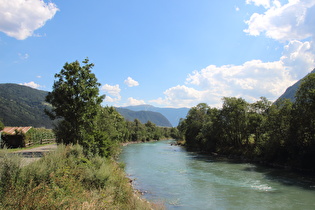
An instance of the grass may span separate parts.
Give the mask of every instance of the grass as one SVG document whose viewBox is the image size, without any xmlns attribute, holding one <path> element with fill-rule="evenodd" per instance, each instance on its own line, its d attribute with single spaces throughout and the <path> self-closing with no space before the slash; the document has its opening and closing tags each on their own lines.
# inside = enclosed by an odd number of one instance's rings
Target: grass
<svg viewBox="0 0 315 210">
<path fill-rule="evenodd" d="M 151 204 L 139 198 L 133 191 L 128 179 L 126 177 L 122 165 L 112 160 L 99 157 L 99 156 L 88 158 L 83 155 L 83 148 L 77 145 L 69 146 L 59 145 L 56 151 L 48 154 L 39 160 L 24 167 L 21 166 L 21 158 L 17 156 L 5 155 L 0 160 L 0 209 L 161 209 L 164 207 Z"/>
</svg>

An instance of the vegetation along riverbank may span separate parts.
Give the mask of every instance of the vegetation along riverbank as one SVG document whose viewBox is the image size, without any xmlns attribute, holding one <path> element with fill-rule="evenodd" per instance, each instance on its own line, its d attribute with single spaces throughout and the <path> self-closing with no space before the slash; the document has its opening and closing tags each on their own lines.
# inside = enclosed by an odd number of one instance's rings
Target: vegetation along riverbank
<svg viewBox="0 0 315 210">
<path fill-rule="evenodd" d="M 50 153 L 39 160 L 21 168 L 21 158 L 17 156 L 2 154 L 0 169 L 0 178 L 1 182 L 0 189 L 0 208 L 3 209 L 151 209 L 156 207 L 135 195 L 124 172 L 123 167 L 113 160 L 104 158 L 98 155 L 87 157 L 84 154 L 82 146 L 78 145 L 59 145 L 56 151 Z"/>
<path fill-rule="evenodd" d="M 53 129 L 58 147 L 57 152 L 51 152 L 39 160 L 23 167 L 20 158 L 6 155 L 2 155 L 0 169 L 0 208 L 7 209 L 153 209 L 159 209 L 159 206 L 154 206 L 139 198 L 132 188 L 129 181 L 124 172 L 122 164 L 118 164 L 115 159 L 122 143 L 155 140 L 170 138 L 177 129 L 173 128 L 159 127 L 149 121 L 143 125 L 139 120 L 127 121 L 112 107 L 104 107 L 100 105 L 105 97 L 99 95 L 99 84 L 95 76 L 91 71 L 93 64 L 86 59 L 81 64 L 77 61 L 70 63 L 66 63 L 60 73 L 56 74 L 52 92 L 48 93 L 46 101 L 49 106 L 44 112 L 54 121 L 55 125 Z"/>
<path fill-rule="evenodd" d="M 315 166 L 315 73 L 311 73 L 303 79 L 295 96 L 295 101 L 285 100 L 280 100 L 272 104 L 270 101 L 263 97 L 258 101 L 254 103 L 248 103 L 243 98 L 227 97 L 223 97 L 223 105 L 221 109 L 209 107 L 207 104 L 203 103 L 191 108 L 186 118 L 181 120 L 178 126 L 180 134 L 179 139 L 184 139 L 186 148 L 198 150 L 211 154 L 217 154 L 245 159 L 270 165 L 279 165 L 294 169 L 315 172 Z"/>
</svg>

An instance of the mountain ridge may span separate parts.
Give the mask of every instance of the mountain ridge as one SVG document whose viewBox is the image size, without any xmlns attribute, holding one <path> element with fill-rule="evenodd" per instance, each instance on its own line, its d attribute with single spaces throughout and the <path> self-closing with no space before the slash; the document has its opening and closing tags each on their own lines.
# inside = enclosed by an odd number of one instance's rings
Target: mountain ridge
<svg viewBox="0 0 315 210">
<path fill-rule="evenodd" d="M 120 108 L 125 108 L 134 111 L 149 111 L 158 112 L 165 116 L 170 122 L 171 123 L 173 127 L 177 127 L 178 124 L 181 118 L 185 118 L 189 110 L 189 108 L 181 107 L 183 108 L 164 108 L 156 107 L 151 105 L 146 104 L 144 105 L 129 106 L 123 107 Z"/>
<path fill-rule="evenodd" d="M 125 108 L 115 107 L 115 108 L 126 120 L 130 121 L 134 121 L 134 119 L 136 119 L 140 120 L 140 122 L 144 124 L 150 121 L 158 126 L 167 127 L 172 127 L 172 125 L 169 121 L 165 116 L 158 112 L 148 111 L 133 111 Z"/>
<path fill-rule="evenodd" d="M 11 83 L 2 83 L 0 86 L 0 120 L 7 126 L 27 126 L 53 128 L 53 122 L 44 112 L 45 109 L 51 107 L 45 102 L 45 98 L 48 93 L 47 91 L 40 90 L 32 88 L 27 86 Z M 126 111 L 122 111 L 126 116 L 121 113 L 126 119 L 132 121 L 137 118 L 143 123 L 150 121 L 154 123 L 159 126 L 172 127 L 172 125 L 165 116 L 160 113 L 151 111 L 145 111 L 137 112 L 130 110 Z"/>
<path fill-rule="evenodd" d="M 291 86 L 287 88 L 285 92 L 277 99 L 275 103 L 280 100 L 283 99 L 288 99 L 292 102 L 295 102 L 295 95 L 303 79 L 310 74 L 315 73 L 315 67 L 311 72 L 301 79 L 299 80 Z"/>
</svg>

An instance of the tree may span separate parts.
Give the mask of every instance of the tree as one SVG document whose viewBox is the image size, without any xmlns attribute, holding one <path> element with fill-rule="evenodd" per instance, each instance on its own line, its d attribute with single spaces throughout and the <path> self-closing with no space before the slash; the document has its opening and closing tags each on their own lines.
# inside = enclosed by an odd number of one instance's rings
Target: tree
<svg viewBox="0 0 315 210">
<path fill-rule="evenodd" d="M 261 97 L 261 100 L 251 104 L 249 104 L 248 121 L 248 131 L 250 134 L 249 140 L 248 138 L 247 146 L 256 146 L 263 142 L 264 141 L 263 137 L 265 132 L 264 127 L 263 125 L 267 123 L 265 123 L 267 116 L 267 110 L 269 110 L 271 105 L 271 102 L 266 99 L 265 97 Z"/>
<path fill-rule="evenodd" d="M 226 145 L 229 145 L 234 147 L 239 148 L 243 145 L 243 141 L 247 142 L 249 135 L 247 128 L 248 122 L 248 109 L 249 105 L 245 100 L 241 98 L 229 97 L 223 97 L 223 105 L 220 118 L 222 129 L 222 138 L 226 141 Z"/>
<path fill-rule="evenodd" d="M 186 145 L 191 148 L 198 149 L 202 146 L 202 143 L 203 139 L 201 135 L 201 131 L 204 125 L 207 121 L 207 114 L 210 108 L 206 103 L 200 103 L 196 106 L 191 108 L 188 113 L 185 122 L 185 131 L 184 136 L 185 134 Z M 183 123 L 181 126 L 184 125 Z"/>
<path fill-rule="evenodd" d="M 286 146 L 289 138 L 292 112 L 292 102 L 288 99 L 281 99 L 283 100 L 278 100 L 275 104 L 271 105 L 266 112 L 266 119 L 262 122 L 264 141 L 259 142 L 259 148 L 261 148 L 265 160 L 269 161 L 285 162 L 288 156 Z"/>
<path fill-rule="evenodd" d="M 132 124 L 132 133 L 131 140 L 134 141 L 145 141 L 146 139 L 145 133 L 145 129 L 144 125 L 139 121 L 141 120 L 135 119 Z"/>
<path fill-rule="evenodd" d="M 220 139 L 219 137 L 218 139 L 220 129 L 219 122 L 219 117 L 220 111 L 216 108 L 211 108 L 209 107 L 206 114 L 204 122 L 202 123 L 202 127 L 199 134 L 198 133 L 197 137 L 199 140 L 200 144 L 200 148 L 205 151 L 212 152 L 216 152 L 217 148 L 217 144 L 219 143 Z"/>
<path fill-rule="evenodd" d="M 296 93 L 296 100 L 293 107 L 291 129 L 291 134 L 290 141 L 288 145 L 290 151 L 292 155 L 292 159 L 297 158 L 302 162 L 309 165 L 314 165 L 315 163 L 315 115 L 315 73 L 311 73 L 303 79 L 297 92 Z"/>
<path fill-rule="evenodd" d="M 65 63 L 62 70 L 58 74 L 54 75 L 56 79 L 53 86 L 53 91 L 49 93 L 46 98 L 46 102 L 50 103 L 52 106 L 51 110 L 46 110 L 46 113 L 52 120 L 59 119 L 58 123 L 55 127 L 57 142 L 67 144 L 73 144 L 80 143 L 85 149 L 90 150 L 100 140 L 95 138 L 98 136 L 103 136 L 98 133 L 94 135 L 93 131 L 94 122 L 100 108 L 100 105 L 105 96 L 99 96 L 99 84 L 96 77 L 91 71 L 94 64 L 90 63 L 88 59 L 84 59 L 82 67 L 78 61 L 70 63 Z"/>
<path fill-rule="evenodd" d="M 157 134 L 157 132 L 156 125 L 150 121 L 149 121 L 143 125 L 145 125 L 145 127 L 147 136 L 146 134 L 146 140 L 148 140 L 148 141 L 152 139 L 154 139 L 159 140 L 159 136 L 155 134 Z"/>
</svg>

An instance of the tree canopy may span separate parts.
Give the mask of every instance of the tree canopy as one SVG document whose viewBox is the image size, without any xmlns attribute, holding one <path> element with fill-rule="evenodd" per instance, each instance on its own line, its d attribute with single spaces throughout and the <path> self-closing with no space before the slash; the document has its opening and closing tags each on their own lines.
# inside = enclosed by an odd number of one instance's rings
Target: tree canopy
<svg viewBox="0 0 315 210">
<path fill-rule="evenodd" d="M 315 73 L 311 73 L 303 79 L 299 88 L 296 94 L 296 100 L 293 104 L 290 100 L 279 100 L 273 104 L 263 97 L 259 101 L 252 103 L 248 103 L 243 98 L 227 97 L 223 97 L 223 105 L 221 109 L 213 108 L 203 103 L 191 108 L 186 118 L 181 120 L 178 129 L 180 133 L 179 136 L 185 139 L 187 147 L 208 152 L 212 152 L 236 156 L 244 158 L 259 160 L 264 162 L 288 165 L 298 168 L 305 168 L 315 170 L 315 83 Z"/>
<path fill-rule="evenodd" d="M 50 103 L 52 106 L 51 110 L 46 110 L 46 112 L 51 119 L 59 119 L 58 123 L 55 128 L 57 142 L 68 144 L 73 144 L 78 143 L 84 146 L 84 148 L 88 148 L 93 147 L 91 143 L 96 141 L 94 133 L 94 123 L 101 103 L 105 96 L 99 96 L 99 88 L 100 84 L 95 76 L 91 71 L 94 64 L 90 63 L 88 59 L 84 59 L 82 67 L 78 61 L 70 63 L 66 63 L 61 71 L 55 75 L 56 79 L 53 86 L 53 91 L 48 93 L 46 98 L 46 102 Z"/>
<path fill-rule="evenodd" d="M 48 93 L 45 101 L 52 105 L 51 110 L 46 110 L 46 114 L 52 119 L 57 121 L 54 130 L 57 142 L 65 144 L 79 144 L 83 146 L 85 153 L 93 155 L 96 154 L 107 157 L 114 154 L 119 143 L 130 141 L 137 141 L 158 140 L 162 138 L 169 138 L 171 135 L 171 128 L 158 127 L 151 122 L 147 122 L 144 126 L 137 118 L 132 122 L 127 121 L 118 113 L 114 107 L 102 107 L 101 104 L 105 96 L 99 94 L 99 84 L 95 76 L 91 71 L 94 64 L 90 63 L 88 59 L 84 59 L 82 67 L 78 61 L 70 63 L 66 63 L 60 73 L 56 74 L 52 92 Z M 172 134 L 177 132 L 173 129 Z"/>
</svg>

